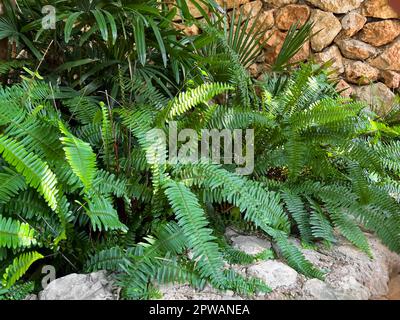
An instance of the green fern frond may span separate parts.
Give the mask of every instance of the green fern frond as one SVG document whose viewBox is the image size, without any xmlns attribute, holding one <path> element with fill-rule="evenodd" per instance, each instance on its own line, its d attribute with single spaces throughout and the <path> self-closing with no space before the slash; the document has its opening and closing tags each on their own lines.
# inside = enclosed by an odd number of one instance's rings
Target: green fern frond
<svg viewBox="0 0 400 320">
<path fill-rule="evenodd" d="M 117 211 L 114 208 L 110 200 L 105 197 L 94 196 L 94 197 L 90 199 L 88 207 L 86 210 L 86 214 L 89 216 L 93 230 L 105 231 L 112 230 L 120 230 L 126 233 L 127 228 L 124 224 L 120 222 Z"/>
<path fill-rule="evenodd" d="M 0 247 L 6 247 L 11 249 L 16 249 L 20 247 L 29 247 L 32 245 L 36 244 L 35 231 L 26 223 L 21 223 L 8 217 L 8 219 L 0 215 Z"/>
<path fill-rule="evenodd" d="M 59 139 L 63 143 L 66 158 L 73 171 L 79 178 L 83 184 L 86 190 L 90 190 L 92 186 L 93 182 L 95 176 L 97 171 L 96 164 L 96 156 L 93 151 L 89 144 L 77 138 L 71 134 L 61 122 L 59 123 L 60 131 L 65 135 Z"/>
<path fill-rule="evenodd" d="M 57 210 L 57 199 L 58 195 L 56 175 L 49 169 L 49 166 L 34 154 L 27 152 L 21 143 L 6 136 L 0 134 L 0 154 L 3 154 L 4 159 L 9 163 L 15 167 L 17 171 L 25 177 L 27 184 L 36 189 L 42 194 L 51 208 L 55 211 Z"/>
<path fill-rule="evenodd" d="M 215 242 L 215 238 L 212 234 L 212 230 L 208 226 L 208 222 L 204 213 L 196 197 L 186 186 L 181 183 L 170 180 L 165 184 L 165 191 L 172 208 L 175 212 L 178 223 L 186 237 L 188 243 L 188 247 L 194 252 L 194 259 L 198 259 L 196 263 L 202 277 L 210 278 L 216 286 L 222 286 L 224 283 L 224 277 L 222 273 L 223 267 L 223 260 L 219 248 Z"/>
<path fill-rule="evenodd" d="M 45 257 L 39 253 L 33 250 L 33 252 L 23 253 L 14 259 L 11 265 L 7 267 L 6 271 L 3 275 L 2 284 L 5 288 L 9 288 L 16 283 L 17 280 L 21 278 L 34 262 Z"/>
<path fill-rule="evenodd" d="M 220 94 L 233 89 L 233 87 L 229 85 L 221 83 L 208 83 L 201 85 L 194 89 L 190 89 L 187 91 L 178 95 L 169 105 L 167 119 L 171 119 L 179 115 L 183 114 L 197 105 L 201 103 L 207 103 L 214 97 Z"/>
</svg>

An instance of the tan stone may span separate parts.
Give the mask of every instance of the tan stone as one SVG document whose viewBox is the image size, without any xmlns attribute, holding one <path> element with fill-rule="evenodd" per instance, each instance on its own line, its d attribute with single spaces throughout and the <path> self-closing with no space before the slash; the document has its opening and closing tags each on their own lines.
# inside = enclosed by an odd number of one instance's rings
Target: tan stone
<svg viewBox="0 0 400 320">
<path fill-rule="evenodd" d="M 344 40 L 340 40 L 336 42 L 343 56 L 350 59 L 360 60 L 364 60 L 378 53 L 378 50 L 374 47 L 368 44 L 358 40 L 354 39 L 346 39 Z"/>
<path fill-rule="evenodd" d="M 396 72 L 388 70 L 384 70 L 380 72 L 380 79 L 382 79 L 387 87 L 392 88 L 399 88 L 400 86 L 400 74 Z"/>
<path fill-rule="evenodd" d="M 201 12 L 192 2 L 188 1 L 186 3 L 188 7 L 190 13 L 196 18 L 200 18 L 203 16 Z M 173 0 L 168 0 L 164 2 L 169 5 L 172 9 L 173 6 L 176 6 L 176 2 Z M 201 2 L 199 2 L 200 5 L 203 10 L 207 13 L 208 13 L 208 6 L 205 4 Z M 172 20 L 177 21 L 182 20 L 182 18 L 179 13 L 174 17 L 174 19 Z"/>
<path fill-rule="evenodd" d="M 216 1 L 222 8 L 227 9 L 239 8 L 240 6 L 249 2 L 249 0 L 216 0 Z M 191 1 L 187 1 L 188 4 Z"/>
<path fill-rule="evenodd" d="M 317 7 L 325 11 L 331 12 L 339 14 L 346 13 L 357 8 L 359 8 L 363 0 L 308 0 L 306 1 Z"/>
<path fill-rule="evenodd" d="M 380 19 L 398 18 L 400 17 L 389 5 L 387 0 L 365 0 L 362 6 L 362 14 L 369 17 L 382 18 Z"/>
<path fill-rule="evenodd" d="M 356 34 L 357 32 L 361 30 L 367 21 L 367 18 L 355 11 L 351 11 L 346 15 L 342 18 L 341 22 L 342 26 L 342 30 L 338 36 L 337 37 L 338 41 L 340 39 L 344 39 L 349 38 Z"/>
<path fill-rule="evenodd" d="M 257 16 L 262 8 L 263 4 L 261 0 L 257 0 L 245 4 L 240 7 L 240 11 L 238 10 L 236 11 L 235 16 L 235 23 L 238 23 L 239 17 L 239 12 L 242 11 L 245 17 L 249 17 L 253 18 Z M 232 11 L 228 13 L 231 18 L 233 12 L 233 11 Z"/>
<path fill-rule="evenodd" d="M 343 59 L 341 54 L 340 51 L 336 45 L 333 45 L 322 52 L 318 53 L 315 54 L 315 58 L 316 62 L 322 64 L 326 63 L 330 61 L 332 64 L 329 69 L 330 71 L 334 71 L 338 73 L 338 74 L 342 74 L 344 71 Z"/>
<path fill-rule="evenodd" d="M 373 22 L 366 24 L 360 33 L 360 39 L 372 45 L 377 46 L 381 46 L 389 43 L 393 41 L 396 37 L 400 35 L 400 21 L 392 20 L 385 20 L 381 21 Z"/>
<path fill-rule="evenodd" d="M 274 15 L 275 11 L 276 10 L 273 9 L 265 11 L 260 15 L 260 17 L 259 21 L 261 21 L 264 28 L 265 28 L 269 29 L 273 27 L 275 23 Z"/>
<path fill-rule="evenodd" d="M 337 92 L 339 92 L 342 97 L 348 98 L 352 95 L 353 91 L 351 87 L 347 82 L 342 79 L 337 83 L 336 88 Z"/>
<path fill-rule="evenodd" d="M 298 2 L 298 0 L 263 0 L 264 2 L 270 6 L 275 7 L 273 8 L 277 8 L 290 4 L 294 4 Z"/>
<path fill-rule="evenodd" d="M 248 69 L 249 69 L 250 74 L 253 78 L 257 78 L 259 76 L 260 72 L 260 66 L 258 64 L 254 63 L 255 64 L 250 65 Z"/>
<path fill-rule="evenodd" d="M 274 17 L 274 13 L 275 9 L 270 9 L 272 10 L 263 11 L 259 16 L 256 22 L 257 23 L 256 28 L 257 28 L 261 30 L 265 30 L 270 29 L 274 26 L 275 22 Z M 253 21 L 252 19 L 248 25 L 247 31 L 251 29 L 254 22 L 254 18 Z"/>
<path fill-rule="evenodd" d="M 375 68 L 364 62 L 345 59 L 344 61 L 345 73 L 345 78 L 348 82 L 360 85 L 369 84 L 377 80 L 379 75 L 379 70 Z"/>
<path fill-rule="evenodd" d="M 387 70 L 400 71 L 400 39 L 398 39 L 385 50 L 382 54 L 377 57 L 373 59 L 370 59 L 369 63 L 373 66 L 382 70 Z"/>
<path fill-rule="evenodd" d="M 270 65 L 274 63 L 281 49 L 286 36 L 286 33 L 278 30 L 278 29 L 267 30 L 266 36 L 268 39 L 266 43 L 265 50 L 265 62 Z"/>
<path fill-rule="evenodd" d="M 395 98 L 395 94 L 384 84 L 379 82 L 364 86 L 352 86 L 354 96 L 358 99 L 365 102 L 369 104 L 372 110 L 374 110 L 378 114 L 382 116 L 386 114 L 392 109 Z"/>
<path fill-rule="evenodd" d="M 183 24 L 174 23 L 174 27 L 179 30 L 183 31 L 184 34 L 188 36 L 192 36 L 197 35 L 200 33 L 200 30 L 197 25 L 193 24 L 192 26 L 187 26 Z"/>
<path fill-rule="evenodd" d="M 317 34 L 311 37 L 311 45 L 313 50 L 318 52 L 329 46 L 341 30 L 342 27 L 340 22 L 332 13 L 319 10 L 313 10 L 310 19 L 315 22 L 312 32 Z"/>
<path fill-rule="evenodd" d="M 284 30 L 289 30 L 292 25 L 299 22 L 299 27 L 303 26 L 308 19 L 310 15 L 310 8 L 305 5 L 289 5 L 279 9 L 276 16 L 276 24 L 279 29 Z"/>
<path fill-rule="evenodd" d="M 289 62 L 292 63 L 296 63 L 307 60 L 309 58 L 311 50 L 310 47 L 310 42 L 308 41 L 304 43 L 304 44 L 298 52 L 291 58 Z"/>
</svg>

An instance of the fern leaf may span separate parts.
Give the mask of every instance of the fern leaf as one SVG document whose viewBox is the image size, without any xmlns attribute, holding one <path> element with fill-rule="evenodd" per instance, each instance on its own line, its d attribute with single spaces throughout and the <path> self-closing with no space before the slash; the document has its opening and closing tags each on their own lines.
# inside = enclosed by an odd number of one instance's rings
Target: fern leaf
<svg viewBox="0 0 400 320">
<path fill-rule="evenodd" d="M 65 135 L 59 139 L 64 147 L 66 158 L 73 171 L 79 178 L 83 184 L 86 190 L 90 190 L 92 186 L 94 178 L 96 174 L 96 156 L 93 151 L 89 144 L 77 138 L 70 133 L 64 126 L 61 122 L 59 124 L 61 132 Z"/>
<path fill-rule="evenodd" d="M 204 213 L 195 195 L 185 186 L 181 183 L 170 180 L 165 185 L 166 188 L 165 192 L 172 207 L 177 217 L 178 223 L 187 239 L 189 248 L 194 251 L 194 259 L 198 259 L 197 264 L 203 277 L 211 278 L 215 284 L 221 286 L 224 282 L 224 277 L 222 273 L 223 267 L 223 259 L 217 244 L 215 242 L 215 238 L 212 234 L 212 230 L 208 227 L 208 222 Z"/>
<path fill-rule="evenodd" d="M 24 253 L 15 258 L 10 266 L 8 266 L 3 275 L 2 283 L 5 288 L 9 288 L 14 285 L 17 280 L 21 278 L 34 262 L 45 257 L 39 253 L 34 251 L 32 252 Z"/>
<path fill-rule="evenodd" d="M 186 112 L 197 105 L 201 103 L 206 103 L 210 100 L 217 95 L 233 89 L 232 86 L 220 83 L 206 83 L 196 88 L 180 94 L 172 101 L 168 114 L 168 118 L 171 119 L 176 116 L 182 114 Z"/>
<path fill-rule="evenodd" d="M 86 213 L 89 217 L 94 231 L 111 230 L 120 230 L 125 232 L 127 231 L 127 227 L 119 221 L 118 214 L 110 202 L 110 200 L 104 197 L 94 196 L 89 203 Z"/>
<path fill-rule="evenodd" d="M 57 198 L 58 196 L 57 181 L 55 174 L 50 170 L 48 165 L 34 154 L 27 152 L 21 143 L 6 136 L 0 134 L 0 154 L 3 154 L 4 160 L 14 166 L 18 172 L 24 176 L 27 184 L 39 191 L 39 192 L 45 199 L 51 208 L 55 211 L 57 210 Z"/>
<path fill-rule="evenodd" d="M 34 230 L 30 228 L 29 224 L 25 223 L 21 223 L 10 218 L 6 219 L 0 215 L 0 247 L 4 247 L 16 249 L 20 247 L 28 247 L 36 243 L 35 234 Z"/>
</svg>

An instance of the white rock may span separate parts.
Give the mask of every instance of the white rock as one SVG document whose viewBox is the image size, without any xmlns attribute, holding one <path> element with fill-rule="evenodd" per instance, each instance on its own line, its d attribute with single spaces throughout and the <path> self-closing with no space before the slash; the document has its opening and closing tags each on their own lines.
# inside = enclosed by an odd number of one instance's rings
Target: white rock
<svg viewBox="0 0 400 320">
<path fill-rule="evenodd" d="M 117 300 L 117 298 L 112 291 L 112 283 L 104 270 L 96 273 L 86 274 L 70 274 L 64 277 L 52 281 L 44 290 L 39 293 L 39 300 Z"/>
<path fill-rule="evenodd" d="M 247 271 L 250 276 L 256 277 L 264 281 L 271 289 L 275 289 L 281 287 L 295 287 L 298 277 L 298 273 L 293 269 L 281 262 L 272 260 L 267 261 L 262 261 L 249 267 Z"/>
<path fill-rule="evenodd" d="M 258 254 L 262 252 L 267 249 L 271 249 L 271 243 L 265 240 L 258 238 L 254 236 L 244 236 L 240 235 L 240 236 L 233 237 L 231 238 L 232 244 L 233 247 L 246 253 L 252 255 Z"/>
<path fill-rule="evenodd" d="M 310 295 L 313 300 L 337 300 L 337 298 L 335 294 L 334 289 L 328 285 L 324 282 L 318 279 L 311 279 L 307 281 L 306 282 L 303 288 L 305 293 L 309 295 Z"/>
</svg>

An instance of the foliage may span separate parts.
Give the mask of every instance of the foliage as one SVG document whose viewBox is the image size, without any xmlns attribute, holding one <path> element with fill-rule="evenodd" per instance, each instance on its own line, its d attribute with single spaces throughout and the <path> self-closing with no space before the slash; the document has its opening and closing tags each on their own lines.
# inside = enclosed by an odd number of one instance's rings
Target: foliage
<svg viewBox="0 0 400 320">
<path fill-rule="evenodd" d="M 372 255 L 361 225 L 375 232 L 390 249 L 400 253 L 399 184 L 399 140 L 398 115 L 395 110 L 384 119 L 380 119 L 358 102 L 340 97 L 324 69 L 309 63 L 296 68 L 288 63 L 310 34 L 312 24 L 306 23 L 301 29 L 291 28 L 276 63 L 261 81 L 252 80 L 245 68 L 262 52 L 264 28 L 235 9 L 230 20 L 218 13 L 214 1 L 210 9 L 213 14 L 200 22 L 192 18 L 184 1 L 177 2 L 185 23 L 198 25 L 203 32 L 194 38 L 174 29 L 173 19 L 179 9 L 153 1 L 24 1 L 0 18 L 0 39 L 7 37 L 28 54 L 26 63 L 13 57 L 0 73 L 9 76 L 9 85 L 0 88 L 0 254 L 2 282 L 0 297 L 18 298 L 18 292 L 31 292 L 18 281 L 33 278 L 33 268 L 41 262 L 51 263 L 64 273 L 105 269 L 115 273 L 125 299 L 143 299 L 157 297 L 157 284 L 172 282 L 187 283 L 201 289 L 208 282 L 220 290 L 231 290 L 244 295 L 271 291 L 260 279 L 243 277 L 225 264 L 249 264 L 262 259 L 280 258 L 308 277 L 324 278 L 323 272 L 308 262 L 290 236 L 298 236 L 306 246 L 316 243 L 335 244 L 338 232 L 367 254 Z M 160 132 L 167 133 L 176 123 L 177 129 L 190 128 L 198 132 L 214 129 L 254 129 L 255 170 L 247 176 L 238 175 L 233 165 L 207 162 L 175 163 L 166 161 L 170 154 L 154 143 Z M 275 243 L 274 250 L 253 256 L 232 248 L 223 234 L 228 225 L 260 233 Z M 58 4 L 57 29 L 44 31 L 39 25 L 42 4 Z M 34 64 L 34 72 L 25 66 Z"/>
</svg>

